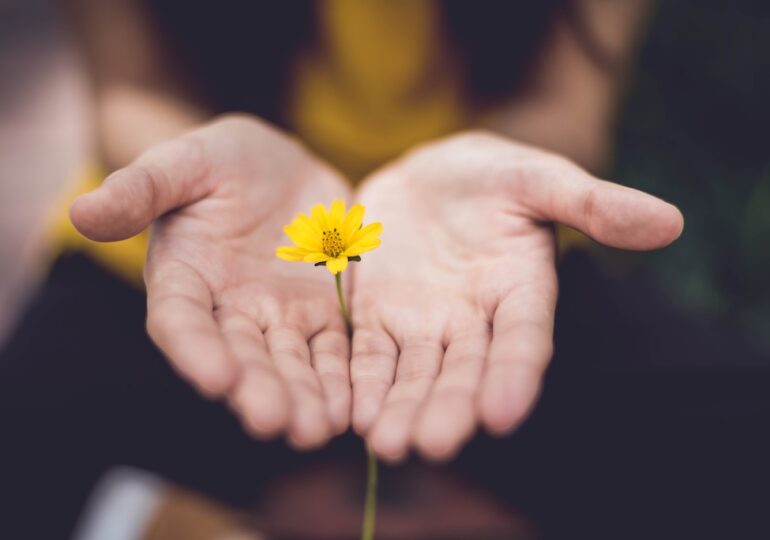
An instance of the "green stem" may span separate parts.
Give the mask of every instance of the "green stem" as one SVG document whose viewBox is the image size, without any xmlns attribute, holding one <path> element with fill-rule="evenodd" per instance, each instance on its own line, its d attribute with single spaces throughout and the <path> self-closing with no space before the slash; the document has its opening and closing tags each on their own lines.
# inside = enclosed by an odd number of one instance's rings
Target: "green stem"
<svg viewBox="0 0 770 540">
<path fill-rule="evenodd" d="M 367 482 L 361 538 L 361 540 L 373 540 L 374 536 L 376 519 L 377 505 L 377 489 L 378 473 L 377 458 L 373 451 L 366 444 L 367 460 Z M 335 274 L 335 279 L 341 313 L 345 321 L 349 335 L 352 335 L 352 323 L 344 298 L 342 287 L 341 272 Z"/>
<path fill-rule="evenodd" d="M 377 489 L 378 473 L 377 460 L 376 456 L 369 446 L 366 445 L 368 467 L 367 487 L 365 501 L 361 540 L 373 540 L 374 536 L 376 519 L 377 505 Z"/>
<path fill-rule="evenodd" d="M 335 276 L 336 285 L 339 303 L 342 315 L 345 321 L 349 336 L 352 335 L 352 322 L 348 311 L 346 305 L 344 298 L 342 287 L 342 279 L 341 281 L 342 272 L 338 272 Z"/>
</svg>

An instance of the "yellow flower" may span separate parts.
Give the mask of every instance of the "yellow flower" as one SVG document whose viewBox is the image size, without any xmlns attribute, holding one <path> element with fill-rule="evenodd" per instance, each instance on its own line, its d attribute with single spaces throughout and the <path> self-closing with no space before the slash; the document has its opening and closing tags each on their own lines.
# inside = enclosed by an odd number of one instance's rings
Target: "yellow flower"
<svg viewBox="0 0 770 540">
<path fill-rule="evenodd" d="M 380 245 L 379 236 L 383 229 L 381 223 L 372 223 L 364 227 L 362 225 L 365 209 L 361 204 L 354 204 L 346 214 L 344 200 L 334 200 L 328 211 L 323 204 L 317 204 L 312 208 L 311 217 L 301 213 L 283 230 L 296 246 L 284 246 L 277 248 L 276 254 L 278 258 L 290 261 L 302 261 L 326 266 L 329 271 L 335 275 L 345 270 L 349 260 L 359 260 L 362 253 L 372 250 Z"/>
</svg>

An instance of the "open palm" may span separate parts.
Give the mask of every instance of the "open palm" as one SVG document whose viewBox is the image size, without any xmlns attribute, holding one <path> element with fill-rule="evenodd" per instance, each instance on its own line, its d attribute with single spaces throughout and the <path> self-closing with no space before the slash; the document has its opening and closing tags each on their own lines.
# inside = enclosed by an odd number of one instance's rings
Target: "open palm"
<svg viewBox="0 0 770 540">
<path fill-rule="evenodd" d="M 382 458 L 398 460 L 414 445 L 429 458 L 448 458 L 473 432 L 479 420 L 493 433 L 507 433 L 522 421 L 537 397 L 541 378 L 551 356 L 554 313 L 557 295 L 553 221 L 565 223 L 608 245 L 633 249 L 651 249 L 667 245 L 679 235 L 682 225 L 681 214 L 672 206 L 646 194 L 593 178 L 568 160 L 484 133 L 462 134 L 417 150 L 368 179 L 358 197 L 373 218 L 385 223 L 381 247 L 355 268 L 352 307 L 355 330 L 352 355 L 353 423 Z"/>
<path fill-rule="evenodd" d="M 294 215 L 320 201 L 345 197 L 347 188 L 339 176 L 312 157 L 299 144 L 266 125 L 248 117 L 229 117 L 153 148 L 128 167 L 112 174 L 99 189 L 80 198 L 72 208 L 72 221 L 86 236 L 105 241 L 127 238 L 155 222 L 145 270 L 148 299 L 148 332 L 179 372 L 210 396 L 225 396 L 248 429 L 259 437 L 284 433 L 298 447 L 315 447 L 348 427 L 350 406 L 349 353 L 348 340 L 329 274 L 305 265 L 288 265 L 274 258 L 275 247 L 282 242 L 282 228 Z"/>
</svg>

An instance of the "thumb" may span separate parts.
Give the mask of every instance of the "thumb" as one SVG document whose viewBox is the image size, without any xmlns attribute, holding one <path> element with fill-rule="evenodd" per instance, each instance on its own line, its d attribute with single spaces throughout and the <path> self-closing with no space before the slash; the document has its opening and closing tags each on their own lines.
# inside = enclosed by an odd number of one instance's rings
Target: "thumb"
<svg viewBox="0 0 770 540">
<path fill-rule="evenodd" d="M 190 135 L 159 144 L 146 152 L 130 165 L 114 172 L 95 190 L 77 198 L 70 209 L 70 217 L 73 224 L 84 236 L 96 241 L 119 241 L 138 234 L 164 213 L 199 200 L 207 195 L 212 186 L 206 181 L 208 169 L 202 141 Z"/>
<path fill-rule="evenodd" d="M 656 197 L 637 190 L 595 178 L 570 162 L 557 160 L 553 166 L 537 175 L 528 175 L 520 181 L 528 185 L 516 191 L 522 196 L 524 205 L 539 219 L 563 223 L 581 231 L 595 240 L 611 247 L 636 250 L 649 250 L 664 247 L 678 238 L 683 230 L 684 220 L 678 208 Z"/>
</svg>

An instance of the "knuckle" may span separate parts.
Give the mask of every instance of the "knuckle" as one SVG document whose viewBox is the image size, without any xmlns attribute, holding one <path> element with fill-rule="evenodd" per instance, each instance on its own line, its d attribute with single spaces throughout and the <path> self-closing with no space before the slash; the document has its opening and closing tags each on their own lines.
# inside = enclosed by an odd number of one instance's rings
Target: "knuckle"
<svg viewBox="0 0 770 540">
<path fill-rule="evenodd" d="M 432 382 L 436 377 L 438 373 L 438 369 L 427 368 L 422 366 L 418 367 L 413 367 L 399 370 L 397 378 L 399 382 L 412 383 L 423 383 Z"/>
<path fill-rule="evenodd" d="M 403 334 L 403 345 L 405 349 L 418 349 L 423 351 L 428 350 L 432 350 L 440 347 L 441 340 L 439 334 L 435 331 L 425 331 L 413 329 Z"/>
<path fill-rule="evenodd" d="M 126 187 L 129 191 L 127 198 L 132 204 L 123 206 L 128 213 L 126 217 L 132 223 L 142 219 L 145 216 L 148 209 L 154 214 L 157 208 L 162 186 L 168 185 L 168 180 L 162 170 L 158 167 L 148 162 L 149 163 L 137 164 L 131 168 L 134 176 L 134 181 Z"/>
<path fill-rule="evenodd" d="M 318 371 L 318 375 L 325 385 L 334 387 L 336 389 L 342 389 L 349 392 L 350 379 L 349 374 L 331 370 L 324 370 L 322 371 Z"/>
<path fill-rule="evenodd" d="M 368 357 L 395 356 L 395 347 L 388 339 L 381 335 L 366 331 L 361 331 L 355 334 L 353 342 L 353 354 L 357 357 Z"/>
<path fill-rule="evenodd" d="M 272 351 L 274 356 L 283 356 L 289 359 L 292 359 L 300 361 L 304 363 L 308 363 L 310 359 L 308 349 L 305 343 L 300 342 L 293 340 L 283 340 L 273 346 Z"/>
<path fill-rule="evenodd" d="M 351 369 L 351 382 L 355 387 L 359 388 L 363 385 L 365 385 L 369 391 L 368 394 L 371 394 L 371 390 L 376 387 L 378 387 L 385 391 L 392 386 L 392 378 L 384 375 L 381 371 L 377 371 L 359 368 L 359 369 Z"/>
<path fill-rule="evenodd" d="M 329 332 L 322 336 L 315 338 L 311 343 L 311 348 L 314 355 L 328 355 L 337 357 L 348 356 L 349 350 L 348 340 L 344 333 L 340 332 Z"/>
<path fill-rule="evenodd" d="M 296 391 L 300 391 L 304 394 L 306 398 L 309 398 L 316 402 L 323 400 L 323 394 L 322 389 L 318 383 L 318 381 L 309 377 L 296 376 L 290 379 L 290 386 Z"/>
<path fill-rule="evenodd" d="M 399 396 L 397 397 L 389 397 L 386 401 L 384 405 L 385 408 L 383 414 L 388 416 L 397 415 L 399 416 L 405 413 L 408 413 L 418 408 L 422 400 L 412 396 Z"/>
<path fill-rule="evenodd" d="M 400 361 L 407 359 L 415 359 L 420 365 L 426 363 L 434 364 L 444 353 L 444 348 L 440 336 L 413 336 L 415 337 L 406 336 L 404 340 L 403 348 L 400 355 Z"/>
</svg>

